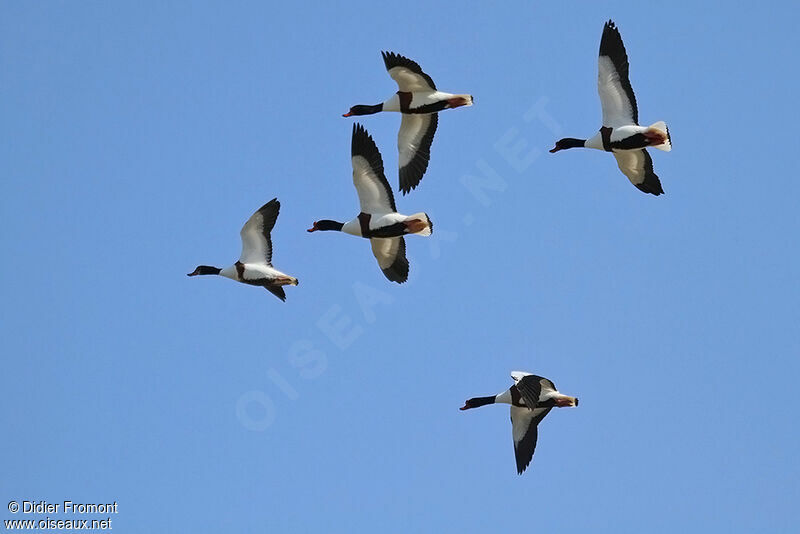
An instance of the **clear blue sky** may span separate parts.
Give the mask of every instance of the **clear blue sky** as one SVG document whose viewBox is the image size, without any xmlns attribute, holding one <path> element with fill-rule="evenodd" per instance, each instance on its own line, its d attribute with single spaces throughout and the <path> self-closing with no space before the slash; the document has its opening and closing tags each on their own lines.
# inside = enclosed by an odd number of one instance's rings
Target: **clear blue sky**
<svg viewBox="0 0 800 534">
<path fill-rule="evenodd" d="M 800 365 L 797 141 L 799 95 L 797 4 L 719 3 L 717 10 L 682 1 L 634 7 L 628 2 L 584 3 L 564 9 L 560 3 L 324 3 L 304 9 L 265 2 L 3 2 L 0 12 L 0 214 L 3 369 L 0 381 L 0 520 L 10 499 L 119 503 L 114 532 L 499 532 L 522 528 L 544 532 L 790 532 L 800 525 L 798 395 Z M 432 238 L 407 238 L 412 277 L 403 287 L 384 280 L 366 242 L 345 235 L 304 232 L 317 218 L 349 219 L 358 212 L 349 158 L 351 120 L 340 117 L 352 104 L 381 102 L 397 89 L 381 62 L 380 50 L 392 50 L 417 60 L 443 90 L 473 93 L 476 106 L 442 113 L 429 168 L 420 188 L 397 202 L 403 212 L 428 211 L 436 226 Z M 619 172 L 612 157 L 593 151 L 546 152 L 560 136 L 590 137 L 600 125 L 595 59 L 604 22 L 614 18 L 626 43 L 642 122 L 668 121 L 675 150 L 652 155 L 667 195 L 658 198 L 640 193 Z M 580 397 L 580 408 L 554 411 L 542 424 L 533 466 L 520 478 L 515 472 L 507 406 L 459 412 L 463 399 L 505 390 L 515 368 L 550 377 L 563 392 Z M 254 210 L 276 195 L 283 205 L 273 236 L 275 266 L 301 279 L 283 304 L 265 291 L 222 279 L 185 277 L 197 264 L 228 265 L 239 256 L 239 228 Z M 398 115 L 382 114 L 363 119 L 382 151 L 390 183 L 396 185 Z"/>
</svg>

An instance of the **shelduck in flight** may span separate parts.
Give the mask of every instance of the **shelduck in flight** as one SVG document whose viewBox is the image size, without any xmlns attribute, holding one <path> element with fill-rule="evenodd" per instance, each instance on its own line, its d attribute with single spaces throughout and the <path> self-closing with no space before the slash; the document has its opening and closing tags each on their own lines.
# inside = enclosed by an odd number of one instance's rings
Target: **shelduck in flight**
<svg viewBox="0 0 800 534">
<path fill-rule="evenodd" d="M 298 285 L 297 278 L 290 276 L 275 269 L 272 265 L 272 245 L 270 233 L 275 224 L 280 208 L 280 202 L 275 198 L 263 206 L 250 217 L 241 230 L 242 250 L 239 260 L 232 266 L 222 269 L 216 267 L 201 265 L 187 276 L 206 275 L 220 275 L 242 283 L 263 287 L 283 301 L 287 298 L 282 285 Z"/>
<path fill-rule="evenodd" d="M 385 102 L 374 105 L 355 105 L 343 117 L 373 114 L 383 111 L 402 112 L 402 118 L 398 136 L 400 190 L 405 194 L 417 187 L 427 169 L 430 156 L 430 149 L 438 122 L 438 112 L 446 109 L 473 105 L 473 96 L 465 94 L 452 94 L 438 91 L 431 77 L 424 72 L 416 62 L 393 52 L 382 52 L 383 59 L 388 72 L 398 85 L 399 91 Z"/>
<path fill-rule="evenodd" d="M 639 190 L 658 196 L 664 192 L 658 177 L 654 172 L 651 158 L 645 147 L 651 147 L 666 151 L 671 151 L 671 140 L 669 131 L 663 120 L 648 126 L 638 126 L 638 110 L 635 96 L 630 83 L 628 57 L 620 34 L 613 21 L 609 20 L 604 27 L 599 50 L 598 81 L 598 90 L 601 102 L 603 119 L 599 133 L 589 139 L 564 138 L 557 142 L 551 153 L 570 148 L 585 147 L 612 152 L 616 159 L 620 169 Z"/>
<path fill-rule="evenodd" d="M 433 224 L 426 213 L 417 213 L 409 216 L 398 213 L 392 191 L 384 174 L 382 158 L 378 149 L 370 135 L 360 124 L 356 123 L 353 128 L 351 150 L 351 156 L 353 171 L 353 181 L 360 201 L 360 212 L 357 217 L 345 223 L 329 220 L 316 221 L 307 232 L 334 230 L 370 239 L 373 253 L 386 278 L 393 282 L 402 283 L 408 279 L 409 266 L 405 253 L 406 248 L 403 236 L 409 234 L 428 236 L 432 234 Z"/>
<path fill-rule="evenodd" d="M 531 462 L 537 442 L 538 432 L 538 425 L 550 411 L 554 407 L 567 407 L 578 406 L 578 398 L 561 394 L 550 379 L 520 371 L 513 371 L 511 376 L 515 383 L 511 388 L 498 395 L 468 399 L 460 410 L 465 410 L 490 404 L 499 403 L 510 404 L 513 440 L 518 474 L 522 474 Z"/>
</svg>

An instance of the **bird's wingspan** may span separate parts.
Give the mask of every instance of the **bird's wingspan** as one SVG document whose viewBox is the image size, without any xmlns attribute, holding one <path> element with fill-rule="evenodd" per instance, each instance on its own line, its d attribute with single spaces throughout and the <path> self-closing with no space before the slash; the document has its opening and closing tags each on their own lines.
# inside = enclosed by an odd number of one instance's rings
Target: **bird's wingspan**
<svg viewBox="0 0 800 534">
<path fill-rule="evenodd" d="M 406 249 L 404 237 L 395 237 L 393 238 L 371 238 L 370 241 L 373 253 L 384 275 L 391 281 L 399 283 L 403 283 L 407 281 L 409 270 L 409 265 L 406 255 Z"/>
<path fill-rule="evenodd" d="M 605 24 L 601 40 L 598 62 L 598 90 L 601 102 L 603 118 L 603 126 L 616 127 L 634 124 L 638 124 L 638 110 L 635 96 L 629 80 L 629 66 L 627 54 L 620 34 L 613 21 L 609 21 Z"/>
<path fill-rule="evenodd" d="M 657 175 L 654 173 L 652 160 L 647 150 L 643 149 L 636 151 L 622 151 L 613 153 L 620 169 L 639 190 L 658 196 L 664 193 L 661 183 Z"/>
<path fill-rule="evenodd" d="M 382 56 L 387 70 L 392 78 L 397 82 L 400 92 L 435 91 L 436 87 L 431 77 L 426 74 L 417 63 L 401 55 L 390 52 L 382 52 Z"/>
<path fill-rule="evenodd" d="M 242 242 L 242 249 L 239 261 L 243 263 L 265 263 L 271 266 L 272 256 L 272 245 L 270 233 L 274 226 L 280 210 L 280 202 L 276 199 L 272 199 L 253 214 L 241 229 L 240 234 Z"/>
<path fill-rule="evenodd" d="M 391 188 L 384 174 L 383 163 L 380 153 L 374 141 L 362 125 L 356 123 L 353 128 L 351 151 L 353 172 L 353 180 L 360 202 L 361 212 L 374 215 L 396 212 L 395 202 Z"/>
</svg>

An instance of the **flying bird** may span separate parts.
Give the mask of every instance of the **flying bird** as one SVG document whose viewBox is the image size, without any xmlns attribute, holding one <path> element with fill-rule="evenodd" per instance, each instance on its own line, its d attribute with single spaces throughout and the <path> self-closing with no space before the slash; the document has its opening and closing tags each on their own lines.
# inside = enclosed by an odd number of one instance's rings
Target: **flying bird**
<svg viewBox="0 0 800 534">
<path fill-rule="evenodd" d="M 473 96 L 465 94 L 452 94 L 438 91 L 431 77 L 425 73 L 417 63 L 401 55 L 390 52 L 381 52 L 388 73 L 398 85 L 399 91 L 383 103 L 372 105 L 354 105 L 344 117 L 372 114 L 384 111 L 402 112 L 402 118 L 398 136 L 399 164 L 399 179 L 400 191 L 406 194 L 418 186 L 427 168 L 430 157 L 430 149 L 438 123 L 438 112 L 446 109 L 473 105 Z"/>
<path fill-rule="evenodd" d="M 515 383 L 511 388 L 498 395 L 468 399 L 460 410 L 465 410 L 490 404 L 499 403 L 510 404 L 513 440 L 518 474 L 522 474 L 531 462 L 537 442 L 539 424 L 553 407 L 565 407 L 578 406 L 578 398 L 562 394 L 558 391 L 552 381 L 543 377 L 520 371 L 513 371 L 511 376 Z"/>
<path fill-rule="evenodd" d="M 201 265 L 187 276 L 206 275 L 220 275 L 245 284 L 263 287 L 284 302 L 286 297 L 283 285 L 298 285 L 298 279 L 275 269 L 272 265 L 272 245 L 270 233 L 274 226 L 280 209 L 280 204 L 276 197 L 267 203 L 254 213 L 245 224 L 241 230 L 242 250 L 239 260 L 231 266 L 221 269 L 216 267 Z"/>
<path fill-rule="evenodd" d="M 651 158 L 645 147 L 651 147 L 665 151 L 671 151 L 671 137 L 666 124 L 662 120 L 649 126 L 639 126 L 637 102 L 629 78 L 629 66 L 627 54 L 620 34 L 613 21 L 609 20 L 604 27 L 599 50 L 598 77 L 598 88 L 602 109 L 602 126 L 598 134 L 589 139 L 564 138 L 557 141 L 551 153 L 570 148 L 585 147 L 612 152 L 620 169 L 639 190 L 658 196 L 664 192 L 658 177 L 654 172 Z"/>
<path fill-rule="evenodd" d="M 416 213 L 412 215 L 405 215 L 398 213 L 392 191 L 384 174 L 383 163 L 380 153 L 372 138 L 361 124 L 356 123 L 353 128 L 351 150 L 351 158 L 353 170 L 353 181 L 360 201 L 360 212 L 357 217 L 345 223 L 329 220 L 317 220 L 307 232 L 322 231 L 339 231 L 369 239 L 373 253 L 383 273 L 390 281 L 401 283 L 407 281 L 409 269 L 404 235 L 409 234 L 428 236 L 432 234 L 433 224 L 426 213 Z"/>
</svg>

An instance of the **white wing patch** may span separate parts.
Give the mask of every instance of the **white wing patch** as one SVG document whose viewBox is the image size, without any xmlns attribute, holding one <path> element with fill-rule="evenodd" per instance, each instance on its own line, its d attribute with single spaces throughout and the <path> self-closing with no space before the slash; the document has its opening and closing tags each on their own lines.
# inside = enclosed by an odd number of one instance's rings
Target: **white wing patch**
<svg viewBox="0 0 800 534">
<path fill-rule="evenodd" d="M 643 183 L 646 175 L 644 151 L 639 149 L 638 151 L 631 151 L 613 152 L 618 164 L 619 168 L 629 179 L 635 186 Z"/>
<path fill-rule="evenodd" d="M 409 269 L 409 265 L 405 253 L 405 240 L 401 237 L 394 238 L 374 238 L 370 239 L 372 250 L 385 277 L 391 281 L 402 284 L 407 281 Z"/>
<path fill-rule="evenodd" d="M 401 238 L 397 237 L 398 238 L 374 238 L 370 239 L 373 254 L 377 260 L 380 267 L 383 269 L 389 268 L 395 261 L 399 247 L 399 242 Z"/>
<path fill-rule="evenodd" d="M 412 92 L 433 91 L 436 89 L 430 85 L 424 77 L 414 72 L 406 67 L 397 66 L 390 69 L 388 71 L 390 75 L 398 85 L 399 90 L 402 92 Z"/>
<path fill-rule="evenodd" d="M 394 212 L 392 208 L 391 192 L 388 188 L 388 184 L 384 176 L 378 176 L 368 162 L 363 156 L 352 156 L 353 176 L 353 180 L 359 199 L 361 212 L 373 215 L 380 214 L 384 214 Z"/>
<path fill-rule="evenodd" d="M 618 74 L 611 59 L 607 56 L 599 56 L 598 69 L 598 92 L 600 97 L 603 117 L 602 122 L 603 126 L 614 128 L 629 125 L 636 124 L 633 115 L 633 107 L 622 85 Z"/>
<path fill-rule="evenodd" d="M 512 438 L 516 446 L 522 440 L 527 432 L 534 417 L 534 411 L 527 408 L 512 406 L 511 409 L 512 433 Z"/>
</svg>

